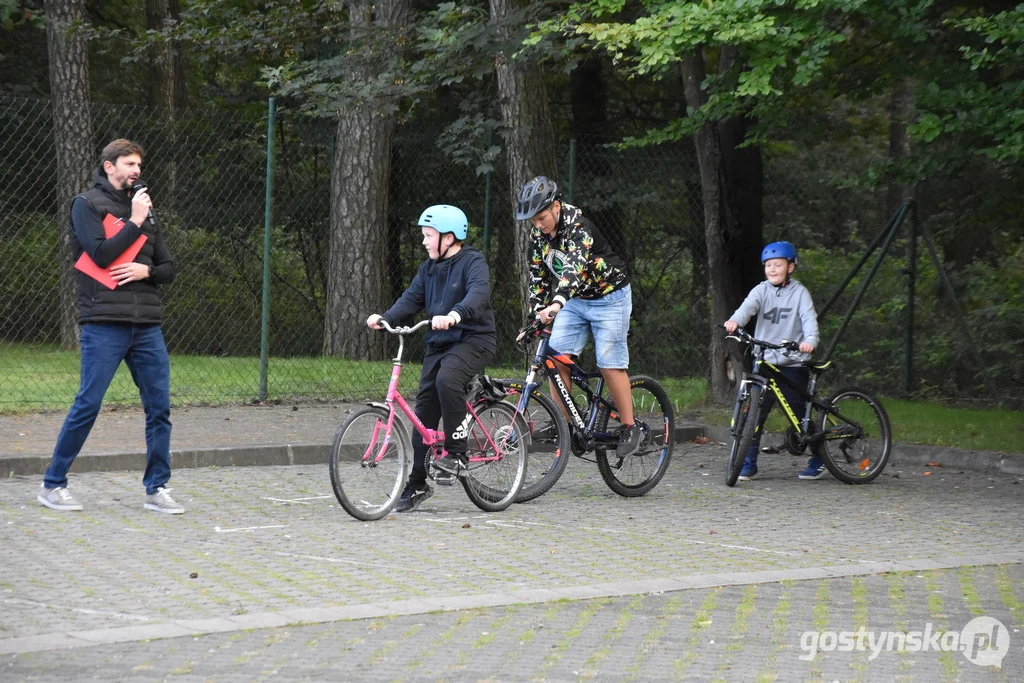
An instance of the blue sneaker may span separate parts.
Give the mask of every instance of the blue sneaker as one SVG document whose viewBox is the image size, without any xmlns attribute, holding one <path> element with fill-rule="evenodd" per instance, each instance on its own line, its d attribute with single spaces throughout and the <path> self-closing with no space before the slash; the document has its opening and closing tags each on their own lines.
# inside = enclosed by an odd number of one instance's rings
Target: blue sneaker
<svg viewBox="0 0 1024 683">
<path fill-rule="evenodd" d="M 758 472 L 757 464 L 748 460 L 744 462 L 743 466 L 737 480 L 747 481 L 754 478 Z"/>
<path fill-rule="evenodd" d="M 813 455 L 809 460 L 807 468 L 798 474 L 800 479 L 809 480 L 814 480 L 819 479 L 825 474 L 827 470 L 821 458 Z"/>
</svg>

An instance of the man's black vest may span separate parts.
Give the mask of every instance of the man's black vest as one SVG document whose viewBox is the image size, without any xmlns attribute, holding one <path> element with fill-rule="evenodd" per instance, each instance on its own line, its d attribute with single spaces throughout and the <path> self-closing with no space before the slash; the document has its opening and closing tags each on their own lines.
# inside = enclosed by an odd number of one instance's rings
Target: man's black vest
<svg viewBox="0 0 1024 683">
<path fill-rule="evenodd" d="M 158 324 L 162 321 L 162 308 L 157 292 L 157 287 L 148 279 L 130 282 L 111 290 L 87 275 L 76 270 L 77 286 L 77 308 L 80 323 L 99 322 Z M 131 218 L 131 203 L 124 191 L 115 190 L 101 171 L 97 171 L 96 183 L 93 188 L 75 198 L 74 202 L 87 201 L 102 220 L 108 213 L 125 221 Z M 140 226 L 147 238 L 134 261 L 147 265 L 154 265 L 153 259 L 157 228 L 151 217 Z M 83 250 L 72 228 L 72 238 L 73 258 L 76 262 Z"/>
</svg>

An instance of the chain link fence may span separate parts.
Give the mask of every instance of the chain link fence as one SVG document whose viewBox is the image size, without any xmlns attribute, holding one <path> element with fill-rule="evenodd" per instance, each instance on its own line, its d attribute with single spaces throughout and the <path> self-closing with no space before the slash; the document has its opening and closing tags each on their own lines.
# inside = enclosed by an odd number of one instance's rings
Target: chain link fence
<svg viewBox="0 0 1024 683">
<path fill-rule="evenodd" d="M 384 394 L 390 363 L 327 357 L 323 354 L 329 234 L 333 128 L 285 111 L 276 118 L 269 298 L 268 365 L 260 366 L 267 145 L 267 114 L 248 115 L 220 110 L 189 110 L 174 120 L 153 108 L 93 104 L 94 149 L 122 136 L 141 142 L 146 151 L 142 169 L 176 264 L 177 281 L 162 289 L 175 404 L 310 400 L 359 400 Z M 708 320 L 707 262 L 698 169 L 692 144 L 682 143 L 629 151 L 568 140 L 561 150 L 564 167 L 548 173 L 561 181 L 567 200 L 582 207 L 627 255 L 633 272 L 634 304 L 631 371 L 699 383 L 707 376 Z M 60 287 L 67 273 L 57 249 L 68 218 L 58 212 L 67 200 L 54 194 L 56 155 L 49 102 L 0 96 L 0 411 L 66 408 L 77 390 L 79 357 L 62 325 Z M 432 130 L 399 129 L 393 149 L 389 211 L 388 287 L 393 298 L 399 295 L 424 257 L 416 219 L 425 206 L 438 203 L 459 204 L 471 219 L 470 243 L 486 253 L 491 264 L 500 350 L 491 374 L 521 375 L 525 359 L 512 342 L 522 321 L 515 287 L 508 287 L 513 231 L 505 169 L 482 175 L 445 157 Z M 836 189 L 829 152 L 766 158 L 765 239 L 790 239 L 808 247 L 801 276 L 821 303 L 851 261 L 827 257 L 832 243 L 865 243 L 886 224 L 884 201 L 864 190 Z M 124 367 L 107 393 L 107 403 L 137 403 L 137 391 Z M 870 330 L 879 325 L 877 313 L 859 315 L 851 329 Z M 403 373 L 403 390 L 415 387 L 417 371 Z M 851 363 L 851 369 L 868 376 L 878 365 Z M 407 357 L 414 363 L 423 351 L 414 340 Z M 889 286 L 900 278 L 896 263 Z M 889 353 L 899 358 L 898 344 Z"/>
</svg>

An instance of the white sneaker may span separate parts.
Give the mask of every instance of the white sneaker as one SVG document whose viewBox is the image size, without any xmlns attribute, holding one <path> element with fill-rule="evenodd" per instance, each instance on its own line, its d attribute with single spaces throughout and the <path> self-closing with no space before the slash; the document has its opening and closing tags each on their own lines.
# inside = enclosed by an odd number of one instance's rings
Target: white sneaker
<svg viewBox="0 0 1024 683">
<path fill-rule="evenodd" d="M 150 510 L 156 511 L 169 514 L 181 514 L 185 512 L 184 508 L 171 497 L 169 493 L 170 489 L 164 487 L 160 487 L 155 494 L 147 494 L 145 499 L 144 508 Z"/>
<path fill-rule="evenodd" d="M 83 510 L 83 506 L 75 500 L 68 490 L 64 487 L 48 488 L 43 485 L 37 497 L 37 501 L 43 505 L 52 509 L 62 511 L 79 511 Z"/>
</svg>

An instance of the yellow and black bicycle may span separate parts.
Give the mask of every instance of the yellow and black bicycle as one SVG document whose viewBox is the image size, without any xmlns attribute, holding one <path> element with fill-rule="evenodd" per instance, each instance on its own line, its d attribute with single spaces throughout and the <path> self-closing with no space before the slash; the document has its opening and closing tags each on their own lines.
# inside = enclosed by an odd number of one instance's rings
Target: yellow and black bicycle
<svg viewBox="0 0 1024 683">
<path fill-rule="evenodd" d="M 831 361 L 805 361 L 800 364 L 809 370 L 808 386 L 799 386 L 783 375 L 775 365 L 764 360 L 765 352 L 770 349 L 792 352 L 797 351 L 797 342 L 778 344 L 756 339 L 739 327 L 727 337 L 750 345 L 753 350 L 752 371 L 745 373 L 739 383 L 730 428 L 732 439 L 726 472 L 726 485 L 735 486 L 749 447 L 761 428 L 760 417 L 766 392 L 772 391 L 791 427 L 787 434 L 787 448 L 794 453 L 810 448 L 813 453 L 821 457 L 828 470 L 839 480 L 849 484 L 864 484 L 872 481 L 881 473 L 888 461 L 892 444 L 890 420 L 881 403 L 867 391 L 854 387 L 840 389 L 826 399 L 818 398 L 815 394 L 818 377 L 831 365 Z M 781 388 L 784 383 L 806 400 L 806 410 L 802 417 L 797 416 L 785 398 Z"/>
</svg>

